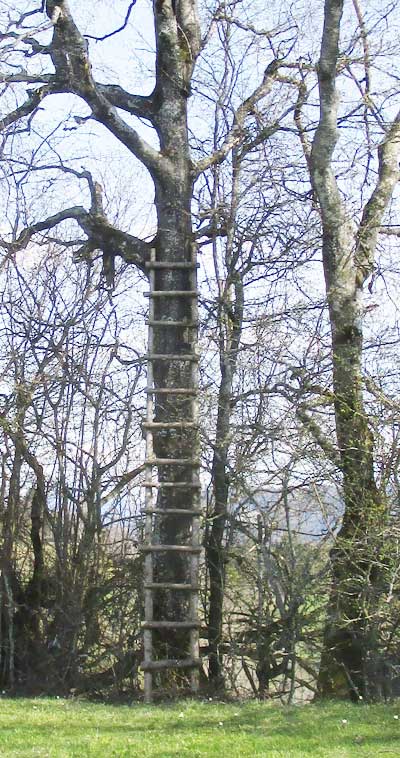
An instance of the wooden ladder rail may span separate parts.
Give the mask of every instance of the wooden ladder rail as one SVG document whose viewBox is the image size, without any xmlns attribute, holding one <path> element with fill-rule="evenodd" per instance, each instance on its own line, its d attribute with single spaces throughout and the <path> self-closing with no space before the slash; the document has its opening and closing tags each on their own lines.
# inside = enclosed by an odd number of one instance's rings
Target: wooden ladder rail
<svg viewBox="0 0 400 758">
<path fill-rule="evenodd" d="M 190 594 L 190 600 L 189 615 L 191 620 L 198 620 L 199 595 L 198 586 L 200 552 L 193 552 L 190 557 L 190 582 L 193 588 Z M 198 425 L 199 417 L 199 397 L 198 393 L 199 383 L 199 362 L 191 362 L 191 386 L 197 390 L 196 394 L 191 398 L 192 421 Z M 201 504 L 200 474 L 199 466 L 192 468 L 192 485 L 196 486 L 193 495 L 192 506 L 200 510 Z M 200 658 L 199 649 L 199 625 L 190 629 L 190 657 L 195 660 Z M 200 521 L 199 516 L 192 516 L 192 523 L 191 541 L 193 549 L 200 546 Z M 195 266 L 190 273 L 190 286 L 192 291 L 197 291 L 197 265 L 196 246 L 192 247 L 192 262 Z M 194 694 L 198 692 L 199 686 L 199 666 L 190 670 L 191 689 Z M 191 300 L 191 322 L 199 324 L 198 296 Z M 196 451 L 197 457 L 200 461 L 199 435 L 196 437 Z M 197 327 L 194 328 L 197 335 Z"/>
<path fill-rule="evenodd" d="M 151 461 L 154 457 L 153 440 L 153 431 L 148 427 L 146 431 L 145 470 L 145 521 L 144 540 L 146 545 L 150 545 L 152 541 L 153 525 L 153 517 L 152 513 L 153 499 L 152 489 L 148 486 L 152 481 L 153 465 Z M 153 553 L 147 552 L 144 559 L 144 600 L 145 624 L 151 624 L 154 619 L 154 612 L 153 591 L 151 587 L 153 583 Z M 149 664 L 153 663 L 153 634 L 151 626 L 143 627 L 144 662 Z M 151 668 L 147 668 L 144 672 L 144 698 L 146 703 L 152 702 L 153 694 L 153 677 Z M 154 418 L 154 396 L 149 392 L 146 399 L 146 422 L 151 423 Z M 147 361 L 147 387 L 152 387 L 154 383 L 153 361 Z M 148 334 L 148 353 L 153 354 L 154 333 L 153 328 L 149 325 Z M 155 276 L 154 269 L 150 269 L 149 274 L 150 291 L 154 290 Z M 149 321 L 154 319 L 154 299 L 149 299 Z M 151 261 L 155 260 L 155 250 L 151 249 Z"/>
<path fill-rule="evenodd" d="M 144 578 L 145 620 L 143 624 L 144 646 L 144 660 L 141 667 L 144 672 L 144 698 L 149 704 L 153 699 L 153 675 L 158 671 L 170 669 L 189 669 L 191 692 L 197 693 L 199 685 L 199 622 L 198 617 L 199 589 L 198 584 L 200 545 L 201 490 L 199 472 L 199 443 L 197 438 L 196 459 L 163 459 L 154 457 L 153 433 L 163 428 L 170 429 L 198 428 L 198 396 L 199 376 L 198 359 L 195 354 L 173 355 L 154 354 L 154 327 L 182 326 L 194 330 L 198 327 L 197 270 L 196 252 L 194 248 L 192 262 L 169 263 L 155 261 L 155 251 L 151 250 L 151 259 L 148 265 L 150 289 L 149 296 L 147 383 L 146 419 L 143 425 L 146 440 L 145 475 L 145 539 L 142 549 L 145 554 L 144 565 Z M 169 514 L 191 517 L 191 544 L 183 546 L 173 545 L 156 545 L 152 543 L 154 514 Z M 153 660 L 153 629 L 172 628 L 188 629 L 189 635 L 189 658 L 179 659 Z M 153 555 L 163 551 L 181 551 L 189 555 L 189 581 L 185 583 L 153 582 Z M 189 592 L 189 612 L 187 621 L 175 622 L 154 620 L 154 600 L 153 591 L 161 590 Z M 153 360 L 184 360 L 190 362 L 191 378 L 191 388 L 154 388 Z M 154 422 L 154 397 L 159 394 L 186 395 L 191 402 L 191 421 Z M 190 322 L 165 320 L 155 320 L 155 299 L 162 296 L 170 298 L 174 296 L 190 298 L 191 306 Z M 192 505 L 190 509 L 169 509 L 165 511 L 155 507 L 153 491 L 164 487 L 186 488 L 192 492 Z M 155 291 L 155 269 L 189 269 L 191 287 L 186 291 Z M 176 465 L 191 466 L 192 473 L 190 482 L 153 482 L 153 468 L 159 465 Z"/>
</svg>

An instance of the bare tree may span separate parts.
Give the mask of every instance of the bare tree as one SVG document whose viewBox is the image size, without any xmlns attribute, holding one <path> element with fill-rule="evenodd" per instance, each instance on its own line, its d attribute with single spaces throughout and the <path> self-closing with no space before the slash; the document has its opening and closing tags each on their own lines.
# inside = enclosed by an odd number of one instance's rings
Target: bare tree
<svg viewBox="0 0 400 758">
<path fill-rule="evenodd" d="M 386 496 L 377 485 L 374 464 L 374 438 L 363 398 L 363 311 L 362 293 L 365 283 L 374 271 L 378 233 L 399 177 L 398 164 L 400 149 L 400 114 L 383 127 L 383 132 L 378 149 L 377 179 L 357 226 L 351 218 L 334 174 L 333 153 L 337 142 L 338 116 L 337 70 L 340 63 L 339 40 L 344 3 L 340 0 L 327 0 L 325 4 L 324 25 L 318 71 L 320 117 L 308 158 L 312 185 L 319 204 L 322 226 L 322 253 L 332 335 L 333 384 L 336 427 L 344 492 L 345 510 L 343 521 L 331 554 L 333 581 L 319 682 L 321 695 L 342 695 L 348 693 L 354 698 L 374 696 L 376 643 L 373 619 L 377 608 L 377 599 L 382 591 L 382 536 L 388 513 Z M 353 5 L 358 15 L 360 35 L 364 48 L 366 88 L 369 82 L 368 35 L 357 3 Z"/>
<path fill-rule="evenodd" d="M 194 182 L 203 172 L 223 162 L 240 141 L 260 142 L 263 135 L 247 133 L 246 121 L 256 122 L 254 108 L 269 92 L 276 78 L 277 68 L 275 59 L 266 68 L 261 82 L 233 110 L 212 151 L 194 164 L 190 158 L 187 114 L 193 70 L 202 46 L 196 1 L 192 0 L 154 2 L 153 9 L 155 38 L 154 87 L 150 95 L 134 95 L 117 84 L 104 84 L 97 79 L 88 48 L 89 36 L 81 31 L 66 0 L 45 3 L 47 19 L 34 26 L 33 21 L 43 10 L 36 8 L 10 21 L 3 38 L 7 59 L 4 80 L 7 93 L 15 90 L 18 104 L 3 116 L 2 129 L 6 140 L 21 131 L 21 121 L 29 134 L 44 101 L 56 94 L 72 94 L 85 103 L 90 113 L 86 117 L 76 114 L 77 123 L 90 120 L 102 126 L 142 164 L 150 175 L 154 187 L 157 228 L 150 241 L 123 232 L 108 220 L 105 212 L 102 189 L 87 170 L 76 170 L 64 160 L 43 164 L 38 168 L 46 173 L 58 170 L 86 184 L 90 195 L 90 207 L 75 206 L 58 210 L 42 220 L 14 226 L 11 240 L 3 240 L 3 247 L 12 255 L 24 248 L 35 235 L 46 235 L 66 222 L 76 222 L 84 234 L 77 251 L 80 257 L 90 260 L 96 250 L 102 251 L 104 275 L 109 286 L 112 282 L 115 257 L 119 257 L 144 271 L 155 270 L 153 285 L 155 289 L 151 327 L 154 331 L 149 358 L 154 379 L 154 420 L 148 419 L 154 434 L 154 457 L 160 483 L 191 482 L 191 467 L 197 456 L 197 436 L 187 429 L 197 420 L 191 419 L 189 397 L 196 389 L 190 365 L 195 360 L 196 330 L 191 306 L 197 295 L 191 272 L 195 251 L 191 219 L 191 206 Z M 156 529 L 158 543 L 177 549 L 156 555 L 157 581 L 165 584 L 183 582 L 187 577 L 187 562 L 178 549 L 190 532 L 189 520 L 176 514 L 177 509 L 194 510 L 193 488 L 160 487 L 158 491 Z M 172 624 L 181 618 L 186 606 L 181 593 L 171 592 L 165 597 L 158 595 L 154 612 L 161 623 L 157 631 L 160 651 L 169 659 L 179 657 L 186 644 L 178 627 L 172 630 Z M 141 129 L 132 127 L 132 117 L 145 122 L 153 131 L 153 142 L 143 138 Z M 126 30 L 133 7 L 132 3 L 120 31 Z M 43 45 L 37 36 L 45 32 L 51 39 Z M 23 72 L 16 72 L 17 61 L 23 62 Z M 272 132 L 278 128 L 279 119 L 269 128 Z M 155 261 L 150 261 L 150 251 L 155 249 Z M 31 61 L 40 65 L 26 68 Z M 22 96 L 24 86 L 27 90 L 26 100 Z M 172 461 L 170 467 L 161 461 Z M 169 509 L 176 512 L 163 515 Z"/>
<path fill-rule="evenodd" d="M 54 251 L 42 258 L 31 282 L 32 266 L 10 264 L 1 281 L 5 286 L 1 302 L 2 386 L 1 442 L 3 453 L 1 530 L 2 542 L 2 586 L 1 643 L 2 686 L 55 690 L 89 686 L 88 671 L 96 658 L 103 675 L 96 682 L 106 682 L 106 663 L 118 659 L 118 675 L 111 675 L 111 684 L 132 670 L 134 650 L 140 610 L 140 559 L 135 548 L 140 534 L 135 508 L 129 509 L 128 487 L 143 470 L 138 461 L 141 446 L 140 407 L 136 408 L 137 387 L 143 362 L 137 352 L 124 342 L 124 332 L 104 291 L 93 288 L 87 276 L 71 276 L 74 270 Z M 104 634 L 103 614 L 115 619 L 130 614 L 129 635 Z M 120 596 L 119 610 L 110 615 L 108 602 L 114 594 Z M 120 566 L 123 555 L 129 580 L 129 602 Z M 124 508 L 119 507 L 120 493 L 125 494 Z M 130 562 L 137 567 L 134 578 Z M 95 677 L 89 677 L 91 686 L 95 686 Z"/>
<path fill-rule="evenodd" d="M 154 28 L 149 94 L 132 94 L 101 69 L 99 49 L 117 34 L 132 34 L 139 3 L 130 3 L 124 19 L 97 36 L 87 32 L 86 6 L 51 1 L 24 12 L 9 6 L 1 39 L 3 174 L 10 184 L 4 200 L 9 235 L 1 228 L 4 256 L 18 264 L 23 254 L 38 255 L 37 247 L 62 241 L 87 271 L 87 289 L 99 286 L 111 327 L 115 276 L 134 268 L 145 276 L 151 271 L 149 366 L 147 437 L 155 442 L 148 447 L 147 491 L 155 489 L 147 555 L 154 555 L 154 572 L 147 591 L 148 622 L 164 667 L 175 661 L 184 669 L 188 649 L 187 626 L 200 626 L 188 598 L 188 559 L 194 532 L 191 516 L 198 505 L 192 471 L 199 461 L 194 401 L 197 395 L 197 303 L 196 256 L 199 244 L 204 253 L 206 278 L 212 268 L 218 291 L 205 297 L 205 335 L 210 324 L 217 368 L 209 381 L 218 388 L 213 409 L 216 435 L 206 434 L 213 492 L 206 535 L 210 678 L 219 683 L 223 678 L 225 558 L 236 528 L 229 516 L 230 505 L 286 471 L 290 461 L 304 460 L 305 476 L 342 479 L 346 511 L 331 559 L 334 578 L 320 679 L 321 693 L 369 694 L 375 629 L 368 619 L 377 616 L 376 600 L 387 580 L 381 550 L 389 500 L 382 484 L 395 487 L 395 454 L 376 456 L 373 424 L 367 414 L 380 395 L 375 376 L 364 386 L 361 295 L 369 275 L 373 289 L 378 232 L 396 239 L 399 226 L 383 223 L 398 175 L 399 120 L 391 108 L 396 85 L 387 91 L 387 102 L 377 107 L 371 83 L 373 60 L 369 31 L 358 1 L 327 0 L 319 65 L 313 64 L 313 44 L 299 33 L 296 4 L 273 29 L 258 29 L 243 4 L 224 2 L 204 12 L 205 35 L 202 40 L 196 0 L 156 1 L 147 9 Z M 42 514 L 47 512 L 57 547 L 60 583 L 79 625 L 82 614 L 87 621 L 86 653 L 96 635 L 98 604 L 89 586 L 99 578 L 104 535 L 104 510 L 109 502 L 111 522 L 115 520 L 114 504 L 129 483 L 130 451 L 137 440 L 137 427 L 130 438 L 135 388 L 116 378 L 116 364 L 132 359 L 114 340 L 109 352 L 90 343 L 90 318 L 82 304 L 81 319 L 40 357 L 29 337 L 45 401 L 42 410 L 25 395 L 19 401 L 20 423 L 7 430 L 7 413 L 2 428 L 7 440 L 2 464 L 10 482 L 3 487 L 4 571 L 2 612 L 10 630 L 15 622 L 8 570 L 15 545 L 14 515 L 25 503 L 24 475 L 41 498 L 33 498 L 31 554 L 36 578 L 42 572 Z M 117 148 L 154 194 L 154 220 L 142 223 L 143 234 L 127 232 L 109 200 L 106 170 L 93 160 L 75 158 L 65 141 L 78 130 L 82 136 L 73 145 L 93 144 L 97 134 Z M 349 141 L 342 147 L 362 202 L 345 202 L 340 168 L 336 163 L 337 129 L 354 123 L 364 128 L 366 146 L 348 159 Z M 259 691 L 268 690 L 268 639 L 262 639 L 267 625 L 257 622 Z M 340 73 L 358 101 L 349 111 L 338 111 L 336 80 Z M 43 470 L 41 441 L 58 450 L 57 483 Z M 193 94 L 204 111 L 212 99 L 215 118 L 206 126 L 193 105 L 192 112 L 200 127 L 191 134 L 189 105 Z M 352 13 L 357 25 L 339 54 L 342 8 Z M 73 558 L 76 564 L 71 585 L 82 590 L 75 608 L 61 573 Z M 317 274 L 320 220 L 328 310 L 325 306 Z M 280 608 L 292 621 L 297 612 L 294 579 Z M 103 458 L 99 438 L 114 423 L 113 455 Z M 46 106 L 62 102 L 72 109 L 67 118 Z M 54 384 L 41 365 L 46 358 L 57 369 Z M 79 443 L 71 453 L 70 425 L 76 424 Z M 260 554 L 267 527 L 261 524 L 259 539 L 251 538 Z M 332 334 L 332 383 L 327 335 L 328 317 Z M 316 123 L 313 99 L 318 83 L 320 116 Z M 387 460 L 387 470 L 378 482 L 376 463 Z M 365 178 L 356 168 L 359 154 L 365 157 Z M 12 677 L 12 633 L 6 665 Z M 72 631 L 68 642 L 72 660 L 77 638 Z M 33 407 L 38 436 L 29 434 Z M 102 281 L 98 281 L 97 256 L 102 259 Z M 55 327 L 52 313 L 41 330 Z M 263 589 L 258 576 L 259 606 L 263 604 Z M 288 567 L 294 553 L 286 543 Z M 297 653 L 288 643 L 287 659 Z M 75 205 L 76 192 L 87 199 Z M 173 680 L 161 671 L 159 682 Z M 62 631 L 62 602 L 57 623 Z M 335 424 L 338 446 L 331 441 Z M 274 616 L 268 601 L 264 614 Z M 142 67 L 151 56 L 142 52 Z M 57 507 L 49 508 L 49 492 Z M 92 4 L 96 22 L 99 4 Z M 382 9 L 378 23 L 390 12 Z"/>
</svg>

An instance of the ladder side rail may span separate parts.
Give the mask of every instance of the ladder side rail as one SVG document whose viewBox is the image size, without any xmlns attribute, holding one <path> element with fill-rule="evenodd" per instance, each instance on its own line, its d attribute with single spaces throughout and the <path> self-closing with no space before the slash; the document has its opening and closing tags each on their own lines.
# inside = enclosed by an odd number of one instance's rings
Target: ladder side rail
<svg viewBox="0 0 400 758">
<path fill-rule="evenodd" d="M 145 554 L 144 565 L 144 572 L 145 620 L 148 624 L 154 621 L 154 602 L 152 586 L 154 580 L 153 571 L 153 553 L 150 551 Z M 149 486 L 145 487 L 145 545 L 151 545 L 153 527 L 151 510 L 154 505 L 153 489 Z M 153 433 L 150 426 L 146 431 L 146 450 L 145 454 L 146 468 L 145 480 L 148 485 L 152 482 L 153 472 L 153 467 L 150 462 L 154 456 L 153 445 Z M 153 629 L 149 627 L 143 630 L 144 654 L 144 661 L 150 664 L 153 660 Z M 153 676 L 151 668 L 144 671 L 144 698 L 146 703 L 152 702 L 153 694 Z M 154 418 L 154 396 L 149 393 L 146 399 L 146 419 L 148 423 L 152 423 Z M 153 365 L 152 361 L 147 361 L 147 386 L 154 386 Z M 150 324 L 148 330 L 148 352 L 153 352 L 154 335 L 153 328 Z M 149 321 L 154 320 L 154 299 L 149 299 Z M 154 289 L 155 275 L 154 269 L 150 269 L 149 274 L 150 290 Z M 155 260 L 155 250 L 151 249 L 151 260 Z"/>
<path fill-rule="evenodd" d="M 193 553 L 190 558 L 190 582 L 195 589 L 190 593 L 189 610 L 189 616 L 192 621 L 198 618 L 199 595 L 198 588 L 199 564 L 199 553 Z M 196 455 L 200 464 L 200 451 L 198 426 L 199 418 L 199 366 L 198 361 L 191 363 L 191 383 L 196 392 L 191 401 L 192 409 L 192 420 L 197 427 L 196 438 Z M 192 471 L 192 485 L 195 485 L 192 505 L 193 509 L 200 509 L 201 497 L 199 467 L 194 467 Z M 190 658 L 194 660 L 200 660 L 199 645 L 199 628 L 195 627 L 190 630 Z M 191 542 L 194 549 L 200 547 L 200 520 L 198 514 L 192 518 L 192 529 Z M 191 289 L 197 291 L 197 247 L 193 243 L 192 252 L 192 258 L 193 268 L 190 275 L 190 283 Z M 192 692 L 196 693 L 199 688 L 199 666 L 190 670 L 190 683 Z M 199 323 L 198 297 L 191 300 L 191 320 L 195 325 Z M 198 343 L 198 329 L 197 325 L 194 329 L 194 349 Z"/>
</svg>

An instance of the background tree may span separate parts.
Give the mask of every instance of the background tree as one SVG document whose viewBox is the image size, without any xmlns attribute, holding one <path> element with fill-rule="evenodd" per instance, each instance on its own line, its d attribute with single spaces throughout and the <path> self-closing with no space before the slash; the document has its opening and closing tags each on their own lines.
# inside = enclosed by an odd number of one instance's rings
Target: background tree
<svg viewBox="0 0 400 758">
<path fill-rule="evenodd" d="M 318 71 L 320 106 L 320 117 L 309 157 L 311 181 L 320 205 L 323 232 L 322 251 L 332 336 L 333 382 L 336 427 L 344 492 L 345 513 L 332 555 L 333 586 L 319 681 L 321 692 L 325 694 L 342 694 L 349 691 L 355 698 L 374 696 L 377 664 L 375 624 L 376 602 L 382 592 L 384 559 L 383 527 L 387 521 L 388 509 L 385 493 L 377 485 L 374 467 L 374 437 L 364 404 L 362 382 L 362 334 L 363 312 L 362 293 L 365 282 L 374 271 L 374 259 L 379 230 L 399 177 L 398 164 L 400 149 L 400 114 L 384 129 L 378 149 L 377 180 L 363 211 L 357 230 L 344 204 L 332 167 L 332 156 L 337 137 L 337 106 L 336 75 L 339 58 L 339 39 L 344 2 L 328 0 L 325 4 L 324 27 Z M 366 87 L 370 86 L 370 67 L 367 32 L 357 3 L 355 3 L 364 51 Z"/>
<path fill-rule="evenodd" d="M 140 407 L 135 409 L 137 388 L 143 362 L 125 340 L 124 331 L 131 319 L 122 327 L 104 293 L 95 289 L 86 276 L 80 276 L 53 251 L 36 266 L 31 262 L 9 265 L 3 275 L 1 342 L 4 349 L 1 369 L 4 392 L 2 396 L 1 439 L 3 454 L 2 489 L 2 595 L 1 636 L 2 685 L 36 690 L 64 691 L 71 687 L 96 686 L 91 669 L 103 674 L 96 682 L 112 684 L 134 669 L 133 659 L 140 606 L 139 561 L 134 547 L 141 533 L 133 502 L 129 508 L 128 486 L 143 469 L 135 460 L 140 448 Z M 127 632 L 111 642 L 107 640 L 118 619 L 130 618 L 130 645 Z M 108 664 L 114 663 L 117 656 L 119 675 L 106 674 Z M 119 493 L 126 493 L 123 514 L 119 505 Z M 127 578 L 122 581 L 121 559 Z M 125 309 L 120 302 L 121 321 Z M 136 559 L 136 578 L 132 571 Z"/>
</svg>

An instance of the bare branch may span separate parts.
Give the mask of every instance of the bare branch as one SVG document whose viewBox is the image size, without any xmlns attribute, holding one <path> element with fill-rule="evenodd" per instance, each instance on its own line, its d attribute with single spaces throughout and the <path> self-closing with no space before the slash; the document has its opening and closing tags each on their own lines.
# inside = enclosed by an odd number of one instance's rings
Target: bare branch
<svg viewBox="0 0 400 758">
<path fill-rule="evenodd" d="M 307 100 L 308 94 L 306 85 L 303 79 L 298 83 L 298 95 L 294 112 L 294 120 L 298 131 L 303 152 L 309 171 L 311 171 L 310 156 L 311 158 L 311 146 L 307 137 L 306 130 L 303 123 L 302 116 L 302 109 Z"/>
<path fill-rule="evenodd" d="M 88 237 L 88 244 L 91 250 L 97 249 L 110 251 L 112 255 L 121 257 L 124 261 L 135 264 L 141 270 L 146 271 L 145 264 L 150 254 L 150 244 L 140 239 L 118 229 L 111 225 L 99 207 L 93 204 L 90 212 L 81 206 L 75 206 L 61 211 L 45 219 L 27 227 L 21 232 L 16 240 L 11 242 L 0 239 L 0 245 L 10 253 L 14 253 L 26 248 L 31 239 L 38 233 L 47 231 L 67 220 L 75 220 Z"/>
<path fill-rule="evenodd" d="M 381 229 L 381 225 L 384 214 L 400 176 L 399 168 L 400 146 L 400 111 L 399 111 L 388 133 L 378 149 L 379 166 L 377 183 L 373 192 L 365 207 L 359 229 L 355 260 L 361 277 L 365 280 L 373 270 L 376 245 L 378 235 Z"/>
<path fill-rule="evenodd" d="M 45 3 L 42 1 L 39 7 L 27 12 L 23 13 L 18 20 L 16 24 L 17 27 L 21 27 L 23 23 L 26 19 L 31 17 L 39 13 L 43 13 Z"/>
<path fill-rule="evenodd" d="M 115 499 L 125 487 L 129 484 L 142 473 L 145 469 L 145 464 L 140 465 L 131 471 L 127 472 L 120 477 L 120 479 L 113 489 L 102 498 L 101 503 L 103 507 L 106 504 L 110 501 Z"/>
<path fill-rule="evenodd" d="M 111 105 L 128 112 L 132 115 L 149 120 L 150 122 L 154 122 L 154 108 L 153 95 L 147 96 L 143 96 L 132 94 L 128 92 L 118 85 L 106 84 L 95 82 L 95 86 L 99 93 L 105 96 Z"/>
<path fill-rule="evenodd" d="M 340 468 L 340 457 L 338 449 L 333 445 L 331 441 L 312 417 L 302 405 L 296 406 L 296 414 L 299 419 L 307 430 L 311 433 L 312 437 L 327 457 L 336 467 Z"/>
<path fill-rule="evenodd" d="M 157 175 L 168 169 L 168 160 L 142 138 L 136 130 L 123 121 L 115 107 L 126 107 L 128 98 L 127 93 L 116 87 L 98 86 L 93 77 L 86 42 L 75 23 L 67 4 L 64 0 L 58 21 L 55 25 L 53 39 L 50 47 L 52 60 L 55 67 L 57 80 L 63 84 L 64 91 L 69 91 L 81 97 L 91 109 L 95 119 L 101 123 L 145 165 L 152 175 Z M 129 96 L 129 111 L 152 120 L 152 99 L 135 98 L 133 107 L 133 96 Z M 47 14 L 53 14 L 56 4 L 52 1 L 47 3 Z"/>
<path fill-rule="evenodd" d="M 55 3 L 51 13 L 49 16 L 49 20 L 44 22 L 34 29 L 30 28 L 19 34 L 15 32 L 7 32 L 0 35 L 0 42 L 4 40 L 11 39 L 15 40 L 11 44 L 7 45 L 5 49 L 8 51 L 16 47 L 19 43 L 27 40 L 27 38 L 31 37 L 33 33 L 37 34 L 50 29 L 56 24 L 61 14 L 61 8 Z M 31 14 L 24 14 L 27 15 L 32 15 L 32 11 Z M 18 22 L 17 26 L 21 25 Z M 39 11 L 34 11 L 35 13 Z"/>
<path fill-rule="evenodd" d="M 110 104 L 135 116 L 146 119 L 152 122 L 154 115 L 154 109 L 153 96 L 142 96 L 133 94 L 128 92 L 118 85 L 106 84 L 95 82 L 95 86 L 99 93 L 105 96 Z M 3 77 L 2 81 L 7 84 L 15 83 L 32 84 L 40 84 L 38 83 L 53 85 L 52 89 L 42 95 L 41 100 L 47 94 L 58 93 L 67 89 L 63 86 L 60 91 L 59 81 L 54 74 L 28 74 L 25 72 L 14 73 Z M 32 93 L 30 97 L 31 98 L 37 93 Z M 27 101 L 26 108 L 30 101 Z"/>
<path fill-rule="evenodd" d="M 58 84 L 50 84 L 43 86 L 31 93 L 26 101 L 16 109 L 5 116 L 0 121 L 0 131 L 4 131 L 9 126 L 18 121 L 26 116 L 31 115 L 36 110 L 47 95 L 57 93 L 64 91 Z"/>
<path fill-rule="evenodd" d="M 193 172 L 195 176 L 197 176 L 212 166 L 222 163 L 234 147 L 242 141 L 244 133 L 244 124 L 247 116 L 251 114 L 256 104 L 269 93 L 278 74 L 279 64 L 279 60 L 273 60 L 268 66 L 264 73 L 263 81 L 245 101 L 239 106 L 234 115 L 233 123 L 220 148 L 209 156 L 199 161 L 194 165 Z"/>
<path fill-rule="evenodd" d="M 117 34 L 125 29 L 128 23 L 131 12 L 133 8 L 136 4 L 136 0 L 132 0 L 128 8 L 123 24 L 115 30 L 100 37 L 95 36 L 86 34 L 83 36 L 87 39 L 91 39 L 97 42 L 103 41 Z"/>
<path fill-rule="evenodd" d="M 391 226 L 387 225 L 384 225 L 379 227 L 379 233 L 384 235 L 391 236 L 396 236 L 400 237 L 400 226 L 396 225 Z"/>
</svg>

